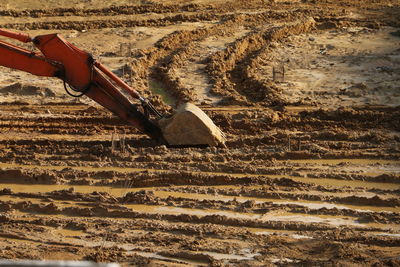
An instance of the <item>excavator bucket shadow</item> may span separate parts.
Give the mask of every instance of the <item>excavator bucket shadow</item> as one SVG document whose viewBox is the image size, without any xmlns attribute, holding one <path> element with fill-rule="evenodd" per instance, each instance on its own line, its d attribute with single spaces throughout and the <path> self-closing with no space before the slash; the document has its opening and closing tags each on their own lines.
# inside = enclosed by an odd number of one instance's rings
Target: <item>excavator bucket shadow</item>
<svg viewBox="0 0 400 267">
<path fill-rule="evenodd" d="M 157 122 L 162 131 L 165 139 L 170 146 L 218 146 L 225 147 L 226 138 L 224 134 L 202 110 L 193 104 L 189 103 L 183 103 L 170 117 L 162 118 Z"/>
</svg>

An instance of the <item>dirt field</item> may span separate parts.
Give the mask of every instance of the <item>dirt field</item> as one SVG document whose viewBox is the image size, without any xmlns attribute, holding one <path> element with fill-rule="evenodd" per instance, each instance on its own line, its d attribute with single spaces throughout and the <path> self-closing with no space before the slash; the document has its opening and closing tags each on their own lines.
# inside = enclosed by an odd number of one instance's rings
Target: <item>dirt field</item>
<svg viewBox="0 0 400 267">
<path fill-rule="evenodd" d="M 65 94 L 61 81 L 0 67 L 0 259 L 45 259 L 92 260 L 100 262 L 116 262 L 126 266 L 400 266 L 400 3 L 396 0 L 210 1 L 56 0 L 3 0 L 0 7 L 0 27 L 37 35 L 58 32 L 75 45 L 89 52 L 150 100 L 162 112 L 172 111 L 170 107 L 189 100 L 203 109 L 227 136 L 227 148 L 170 148 L 160 146 L 87 98 L 73 98 Z"/>
</svg>

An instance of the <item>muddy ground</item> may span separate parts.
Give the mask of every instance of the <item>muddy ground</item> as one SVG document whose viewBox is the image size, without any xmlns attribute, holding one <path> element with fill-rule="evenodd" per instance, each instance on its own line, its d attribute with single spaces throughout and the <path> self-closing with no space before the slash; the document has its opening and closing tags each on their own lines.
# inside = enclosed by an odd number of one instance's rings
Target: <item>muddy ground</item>
<svg viewBox="0 0 400 267">
<path fill-rule="evenodd" d="M 0 259 L 60 259 L 116 262 L 126 266 L 400 266 L 400 20 L 399 1 L 346 0 L 328 1 L 132 1 L 118 0 L 60 1 L 4 0 L 0 7 L 0 27 L 27 32 L 33 36 L 58 32 L 75 45 L 88 51 L 150 100 L 162 113 L 185 101 L 191 101 L 201 107 L 227 135 L 227 148 L 170 148 L 160 146 L 87 98 L 72 98 L 65 94 L 62 82 L 0 67 Z"/>
</svg>

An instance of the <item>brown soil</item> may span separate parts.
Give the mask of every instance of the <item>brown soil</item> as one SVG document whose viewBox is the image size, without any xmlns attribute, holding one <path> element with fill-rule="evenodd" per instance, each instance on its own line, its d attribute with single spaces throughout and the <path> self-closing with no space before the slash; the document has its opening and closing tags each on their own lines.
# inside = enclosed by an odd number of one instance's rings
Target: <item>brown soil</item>
<svg viewBox="0 0 400 267">
<path fill-rule="evenodd" d="M 200 106 L 227 136 L 226 148 L 170 148 L 160 146 L 86 98 L 72 99 L 64 93 L 61 82 L 50 78 L 37 77 L 0 66 L 0 259 L 34 259 L 91 260 L 101 262 L 116 262 L 126 266 L 400 266 L 400 128 L 399 85 L 400 73 L 399 26 L 400 6 L 398 1 L 164 1 L 90 0 L 54 1 L 4 0 L 0 9 L 0 27 L 25 31 L 33 36 L 57 31 L 77 46 L 88 51 L 143 94 L 162 112 L 167 112 L 182 102 L 190 101 Z M 126 143 L 123 150 L 119 141 L 125 137 Z M 112 150 L 112 138 L 118 142 Z M 10 41 L 29 49 L 33 47 Z"/>
</svg>

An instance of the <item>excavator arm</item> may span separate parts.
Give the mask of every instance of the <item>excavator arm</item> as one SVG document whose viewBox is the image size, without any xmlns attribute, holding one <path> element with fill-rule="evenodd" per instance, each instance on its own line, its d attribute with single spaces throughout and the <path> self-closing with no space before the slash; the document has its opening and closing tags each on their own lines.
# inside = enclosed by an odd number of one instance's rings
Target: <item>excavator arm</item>
<svg viewBox="0 0 400 267">
<path fill-rule="evenodd" d="M 0 40 L 0 65 L 11 68 L 29 72 L 32 74 L 39 76 L 53 77 L 57 77 L 57 73 L 62 73 L 62 66 L 54 62 L 47 61 L 42 55 L 18 47 Z"/>
<path fill-rule="evenodd" d="M 222 132 L 202 110 L 190 103 L 184 103 L 170 116 L 163 116 L 145 99 L 136 91 L 98 62 L 88 53 L 76 47 L 57 34 L 40 35 L 33 38 L 26 34 L 0 29 L 0 35 L 26 43 L 31 42 L 37 47 L 40 52 L 33 52 L 0 40 L 0 65 L 28 72 L 38 76 L 55 77 L 61 79 L 68 94 L 77 97 L 85 95 L 101 105 L 161 144 L 176 146 L 193 146 L 198 145 L 225 146 L 225 136 Z M 131 97 L 138 100 L 140 104 L 130 102 Z M 72 89 L 73 93 L 68 89 L 68 85 Z M 153 121 L 149 118 L 153 114 Z"/>
<path fill-rule="evenodd" d="M 39 49 L 41 53 L 36 53 L 13 45 L 4 41 L 0 41 L 0 65 L 3 66 L 28 72 L 38 76 L 55 77 L 62 79 L 65 87 L 68 93 L 73 96 L 78 96 L 85 95 L 101 105 L 149 136 L 161 143 L 165 143 L 161 129 L 140 110 L 138 105 L 132 103 L 120 90 L 124 91 L 134 98 L 139 100 L 146 113 L 151 113 L 161 118 L 161 116 L 150 103 L 100 63 L 96 62 L 90 54 L 77 48 L 57 34 L 51 34 L 38 36 L 32 39 L 29 35 L 19 33 L 15 33 L 4 29 L 0 29 L 0 35 L 15 39 L 25 43 L 31 42 Z M 79 95 L 71 94 L 67 89 L 67 84 L 73 91 Z"/>
</svg>

